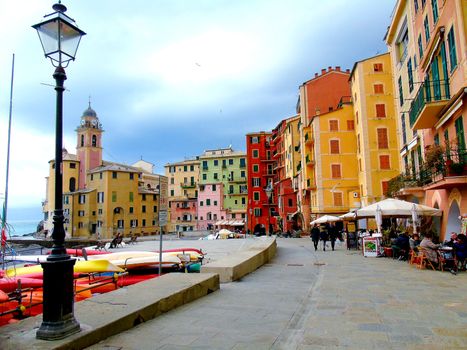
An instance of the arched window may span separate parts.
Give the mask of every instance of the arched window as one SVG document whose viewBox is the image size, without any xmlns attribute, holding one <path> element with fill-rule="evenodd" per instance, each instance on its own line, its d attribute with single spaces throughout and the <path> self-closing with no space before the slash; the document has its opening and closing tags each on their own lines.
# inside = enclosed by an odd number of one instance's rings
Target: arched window
<svg viewBox="0 0 467 350">
<path fill-rule="evenodd" d="M 74 192 L 76 189 L 76 179 L 73 177 L 71 177 L 69 181 L 69 190 L 70 192 Z"/>
<path fill-rule="evenodd" d="M 84 147 L 84 135 L 81 135 L 81 139 L 80 144 L 81 147 Z"/>
<path fill-rule="evenodd" d="M 95 147 L 97 146 L 97 139 L 96 135 L 92 135 L 92 146 Z"/>
</svg>

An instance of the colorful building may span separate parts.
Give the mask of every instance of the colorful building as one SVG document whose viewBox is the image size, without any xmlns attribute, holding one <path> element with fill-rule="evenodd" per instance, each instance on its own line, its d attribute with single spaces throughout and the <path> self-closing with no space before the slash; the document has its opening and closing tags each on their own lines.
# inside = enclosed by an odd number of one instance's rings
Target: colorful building
<svg viewBox="0 0 467 350">
<path fill-rule="evenodd" d="M 167 209 L 167 179 L 163 176 L 153 173 L 153 164 L 141 160 L 131 166 L 102 160 L 102 137 L 103 129 L 95 111 L 90 106 L 82 115 L 80 125 L 77 129 L 77 155 L 70 154 L 63 149 L 63 208 L 65 220 L 64 225 L 67 237 L 104 238 L 112 238 L 117 232 L 124 235 L 137 234 L 159 233 L 159 212 Z M 55 161 L 51 160 L 47 180 L 47 199 L 43 202 L 44 222 L 44 229 L 50 231 L 53 226 L 52 220 L 54 204 L 54 175 Z"/>
<path fill-rule="evenodd" d="M 412 161 L 404 161 L 405 172 L 391 181 L 391 187 L 395 195 L 417 202 L 441 209 L 443 213 L 442 220 L 434 219 L 430 228 L 443 239 L 449 237 L 450 232 L 461 232 L 461 217 L 465 218 L 467 210 L 467 180 L 465 135 L 466 121 L 466 79 L 467 75 L 466 10 L 465 2 L 456 0 L 436 1 L 398 1 L 386 37 L 387 42 L 391 55 L 396 87 L 399 88 L 399 98 L 405 100 L 404 92 L 409 90 L 408 102 L 398 108 L 399 117 L 409 121 L 407 133 L 416 133 L 418 137 L 416 149 L 409 144 L 404 151 L 411 156 Z"/>
<path fill-rule="evenodd" d="M 165 164 L 165 173 L 168 180 L 169 219 L 168 232 L 180 232 L 196 230 L 198 225 L 198 202 L 199 160 L 195 159 L 191 159 L 180 162 Z"/>
<path fill-rule="evenodd" d="M 274 174 L 273 170 L 274 162 L 272 155 L 271 137 L 273 133 L 261 131 L 262 132 L 250 133 L 246 135 L 246 151 L 248 171 L 248 178 L 247 182 L 249 186 L 247 206 L 247 229 L 253 233 L 268 233 L 273 232 L 276 228 L 277 202 L 274 201 L 273 190 L 273 182 Z M 268 196 L 267 190 L 270 191 Z"/>
<path fill-rule="evenodd" d="M 199 156 L 200 166 L 199 184 L 198 207 L 198 229 L 202 230 L 207 229 L 212 229 L 216 227 L 226 227 L 232 229 L 245 229 L 247 201 L 248 196 L 246 154 L 245 152 L 235 151 L 230 147 L 218 149 L 208 150 Z"/>
<path fill-rule="evenodd" d="M 350 76 L 351 90 L 353 100 L 354 120 L 347 120 L 347 130 L 356 134 L 357 144 L 358 183 L 359 187 L 349 198 L 351 209 L 356 209 L 362 206 L 366 206 L 383 199 L 387 196 L 389 181 L 400 173 L 399 166 L 399 147 L 397 135 L 397 115 L 395 111 L 395 101 L 393 91 L 392 66 L 389 53 L 385 53 L 355 63 Z"/>
</svg>

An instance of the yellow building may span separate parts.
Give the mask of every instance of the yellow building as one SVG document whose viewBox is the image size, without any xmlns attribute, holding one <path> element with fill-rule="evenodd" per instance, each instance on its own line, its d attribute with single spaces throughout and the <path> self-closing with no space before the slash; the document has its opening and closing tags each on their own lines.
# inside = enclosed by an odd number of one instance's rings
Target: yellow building
<svg viewBox="0 0 467 350">
<path fill-rule="evenodd" d="M 167 211 L 167 178 L 153 173 L 153 164 L 141 160 L 131 166 L 102 160 L 102 147 L 101 138 L 103 130 L 95 111 L 90 106 L 82 115 L 80 125 L 77 129 L 78 140 L 77 155 L 70 154 L 63 149 L 63 208 L 65 220 L 64 226 L 67 237 L 100 238 L 112 238 L 117 232 L 124 235 L 137 234 L 147 234 L 159 232 L 159 212 Z M 52 219 L 54 206 L 54 175 L 55 161 L 50 161 L 49 174 L 47 181 L 46 199 L 43 203 L 44 221 L 44 229 L 50 231 L 53 227 Z"/>
<path fill-rule="evenodd" d="M 371 204 L 384 198 L 388 189 L 389 180 L 399 174 L 399 148 L 397 134 L 397 122 L 394 96 L 390 53 L 385 53 L 355 63 L 350 78 L 355 120 L 355 130 L 357 141 L 357 155 L 359 191 L 355 195 L 356 199 L 359 194 L 362 207 Z"/>
<path fill-rule="evenodd" d="M 316 188 L 310 191 L 311 212 L 313 216 L 320 216 L 326 214 L 341 214 L 347 212 L 355 206 L 355 192 L 358 197 L 358 170 L 356 162 L 356 140 L 354 126 L 353 108 L 349 98 L 342 100 L 338 107 L 327 113 L 315 115 L 310 124 L 314 141 L 313 153 L 307 154 L 309 161 L 306 165 L 312 168 L 311 173 L 315 174 Z"/>
<path fill-rule="evenodd" d="M 165 173 L 168 180 L 169 221 L 168 228 L 168 232 L 175 232 L 192 231 L 197 229 L 197 205 L 199 174 L 199 166 L 200 162 L 197 158 L 180 162 L 165 164 Z"/>
</svg>

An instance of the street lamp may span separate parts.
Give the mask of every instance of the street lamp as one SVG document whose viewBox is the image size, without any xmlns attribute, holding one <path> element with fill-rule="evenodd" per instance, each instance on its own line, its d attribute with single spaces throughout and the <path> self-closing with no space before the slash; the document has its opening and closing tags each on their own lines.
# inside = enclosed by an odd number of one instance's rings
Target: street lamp
<svg viewBox="0 0 467 350">
<path fill-rule="evenodd" d="M 73 20 L 65 14 L 67 8 L 60 3 L 52 5 L 55 12 L 45 16 L 42 22 L 32 26 L 37 31 L 46 57 L 50 58 L 52 65 L 56 67 L 53 77 L 56 82 L 56 128 L 55 151 L 55 205 L 53 219 L 53 229 L 52 233 L 53 245 L 51 253 L 48 257 L 46 262 L 41 263 L 43 270 L 43 321 L 35 336 L 39 339 L 50 340 L 61 339 L 80 331 L 80 326 L 74 316 L 73 269 L 75 262 L 67 253 L 64 245 L 65 237 L 62 197 L 62 151 L 63 117 L 63 100 L 64 82 L 66 78 L 64 67 L 67 67 L 70 61 L 75 59 L 76 52 L 81 38 L 85 33 L 76 27 Z"/>
<path fill-rule="evenodd" d="M 271 236 L 272 234 L 270 231 L 270 208 L 271 200 L 273 193 L 273 189 L 272 184 L 270 181 L 265 189 L 265 190 L 268 200 L 268 204 L 267 208 L 268 212 L 268 216 L 267 227 L 268 235 Z"/>
</svg>

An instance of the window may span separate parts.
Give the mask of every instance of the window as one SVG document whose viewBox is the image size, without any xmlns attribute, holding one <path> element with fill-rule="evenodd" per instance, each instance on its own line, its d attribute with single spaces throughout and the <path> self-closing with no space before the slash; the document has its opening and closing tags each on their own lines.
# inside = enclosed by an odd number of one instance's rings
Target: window
<svg viewBox="0 0 467 350">
<path fill-rule="evenodd" d="M 101 171 L 99 174 L 101 181 L 103 178 L 103 174 Z"/>
<path fill-rule="evenodd" d="M 210 187 L 212 187 L 212 191 L 214 192 L 218 189 L 217 188 L 216 184 L 214 184 Z"/>
<path fill-rule="evenodd" d="M 117 179 L 117 172 L 112 172 L 112 177 L 113 179 Z"/>
<path fill-rule="evenodd" d="M 74 192 L 76 189 L 76 179 L 73 177 L 71 177 L 69 181 L 69 188 L 70 192 Z"/>
<path fill-rule="evenodd" d="M 86 202 L 86 196 L 84 194 L 80 194 L 79 197 L 79 204 L 85 204 Z"/>
<path fill-rule="evenodd" d="M 423 49 L 422 36 L 423 35 L 419 34 L 418 41 L 418 46 L 420 61 L 422 60 L 423 56 Z"/>
<path fill-rule="evenodd" d="M 204 202 L 202 201 L 200 201 L 200 206 L 201 208 L 204 204 Z"/>
<path fill-rule="evenodd" d="M 361 144 L 360 139 L 360 134 L 358 134 L 357 137 L 357 153 L 360 153 L 360 142 Z"/>
<path fill-rule="evenodd" d="M 374 84 L 374 93 L 377 94 L 383 94 L 384 92 L 384 88 L 383 84 Z"/>
<path fill-rule="evenodd" d="M 388 138 L 387 129 L 385 128 L 378 128 L 377 131 L 377 135 L 378 149 L 388 149 Z"/>
<path fill-rule="evenodd" d="M 383 70 L 383 64 L 381 63 L 376 63 L 372 66 L 374 67 L 374 72 L 382 72 Z"/>
<path fill-rule="evenodd" d="M 457 66 L 457 60 L 456 49 L 454 33 L 454 27 L 451 27 L 451 28 L 448 34 L 449 57 L 450 61 L 450 71 L 452 72 Z"/>
<path fill-rule="evenodd" d="M 80 141 L 81 147 L 84 147 L 84 135 L 81 135 L 81 139 L 80 137 L 81 140 Z"/>
<path fill-rule="evenodd" d="M 97 145 L 97 139 L 96 135 L 92 135 L 92 147 L 96 147 Z"/>
<path fill-rule="evenodd" d="M 428 43 L 430 39 L 430 31 L 428 17 L 427 15 L 424 20 L 424 27 L 426 43 L 428 44 Z"/>
<path fill-rule="evenodd" d="M 83 217 L 85 216 L 85 211 L 81 210 L 78 211 L 78 216 Z"/>
<path fill-rule="evenodd" d="M 146 201 L 146 194 L 142 194 L 142 201 Z"/>
<path fill-rule="evenodd" d="M 431 0 L 433 16 L 433 20 L 435 24 L 436 23 L 438 19 L 438 7 L 437 0 Z"/>
<path fill-rule="evenodd" d="M 230 159 L 228 160 L 229 164 L 229 165 L 233 165 L 234 163 L 234 159 Z"/>
<path fill-rule="evenodd" d="M 409 87 L 409 91 L 412 92 L 414 88 L 413 77 L 412 65 L 412 61 L 410 58 L 407 63 L 408 79 Z"/>
<path fill-rule="evenodd" d="M 257 150 L 253 150 L 252 153 L 252 157 L 255 158 L 259 158 L 259 151 Z"/>
<path fill-rule="evenodd" d="M 132 180 L 134 179 L 134 174 L 133 173 L 129 173 L 129 179 Z"/>
<path fill-rule="evenodd" d="M 288 200 L 288 205 L 289 207 L 293 207 L 293 201 L 290 197 Z"/>
<path fill-rule="evenodd" d="M 116 202 L 117 200 L 117 193 L 116 191 L 112 191 L 112 202 Z"/>
<path fill-rule="evenodd" d="M 146 207 L 144 204 L 142 207 L 142 213 L 146 213 Z"/>
<path fill-rule="evenodd" d="M 390 168 L 390 156 L 388 155 L 380 155 L 379 157 L 380 169 L 385 170 L 389 170 Z"/>
<path fill-rule="evenodd" d="M 399 97 L 399 101 L 401 107 L 404 103 L 403 89 L 402 85 L 402 81 L 401 77 L 399 77 L 398 81 Z"/>
<path fill-rule="evenodd" d="M 405 118 L 405 114 L 402 114 L 401 117 L 402 136 L 404 146 L 406 143 L 407 145 L 407 136 L 406 129 Z"/>
<path fill-rule="evenodd" d="M 246 203 L 246 198 L 244 197 L 242 197 L 241 200 L 242 205 L 245 205 Z"/>
<path fill-rule="evenodd" d="M 260 200 L 260 192 L 256 191 L 254 192 L 253 193 L 253 200 L 258 201 Z"/>
<path fill-rule="evenodd" d="M 206 199 L 206 205 L 209 206 L 211 205 L 211 200 L 210 199 Z"/>
<path fill-rule="evenodd" d="M 208 162 L 204 160 L 203 159 L 202 164 L 203 170 L 208 170 Z"/>
<path fill-rule="evenodd" d="M 457 142 L 457 146 L 460 154 L 459 153 L 462 162 L 465 162 L 466 157 L 464 154 L 466 146 L 465 141 L 465 136 L 463 124 L 463 119 L 461 115 L 459 118 L 455 120 L 455 126 Z"/>
<path fill-rule="evenodd" d="M 332 164 L 331 167 L 331 177 L 334 178 L 341 178 L 341 165 L 339 164 Z"/>
<path fill-rule="evenodd" d="M 216 159 L 213 161 L 214 165 L 214 166 L 218 166 L 218 160 Z"/>
<path fill-rule="evenodd" d="M 170 184 L 172 184 L 173 186 L 174 182 L 174 179 L 173 176 L 170 180 Z"/>
<path fill-rule="evenodd" d="M 83 222 L 79 222 L 78 224 L 78 228 L 83 228 L 84 226 Z"/>
<path fill-rule="evenodd" d="M 99 208 L 101 209 L 98 209 L 98 214 L 101 215 L 103 214 L 103 209 Z"/>
<path fill-rule="evenodd" d="M 261 208 L 254 208 L 254 216 L 256 217 L 260 217 L 262 216 L 261 211 L 262 211 Z"/>
<path fill-rule="evenodd" d="M 255 173 L 259 172 L 259 166 L 255 164 L 254 166 L 253 164 L 253 172 L 257 172 Z"/>
<path fill-rule="evenodd" d="M 240 166 L 241 168 L 246 166 L 246 159 L 244 158 L 240 158 Z"/>
<path fill-rule="evenodd" d="M 213 173 L 213 177 L 216 181 L 218 178 L 218 173 Z"/>
<path fill-rule="evenodd" d="M 134 207 L 129 207 L 129 212 L 130 214 L 134 213 Z"/>
<path fill-rule="evenodd" d="M 440 144 L 439 134 L 436 134 L 434 137 L 434 144 L 437 146 L 441 145 Z"/>
<path fill-rule="evenodd" d="M 213 202 L 214 207 L 215 206 L 219 205 L 218 204 L 218 203 L 215 199 Z"/>
<path fill-rule="evenodd" d="M 146 225 L 146 219 L 142 219 L 142 227 L 145 227 Z M 137 219 L 136 221 L 136 227 L 137 225 Z"/>
<path fill-rule="evenodd" d="M 66 196 L 63 197 L 64 201 L 64 204 L 69 204 L 69 196 L 64 195 Z"/>
<path fill-rule="evenodd" d="M 173 198 L 174 194 L 174 190 L 172 190 L 174 189 L 170 190 L 170 196 L 172 196 Z"/>
<path fill-rule="evenodd" d="M 156 213 L 157 211 L 157 206 L 153 206 L 153 212 Z"/>
<path fill-rule="evenodd" d="M 379 118 L 385 118 L 386 116 L 385 108 L 385 104 L 376 104 L 376 117 Z"/>
<path fill-rule="evenodd" d="M 75 169 L 76 167 L 76 163 L 70 163 L 69 165 L 70 169 Z"/>
<path fill-rule="evenodd" d="M 252 178 L 252 186 L 255 187 L 260 187 L 260 180 L 262 179 L 258 178 Z"/>
<path fill-rule="evenodd" d="M 207 180 L 207 174 L 203 173 L 202 175 L 202 179 L 205 180 Z"/>
<path fill-rule="evenodd" d="M 340 153 L 339 148 L 339 140 L 330 140 L 330 153 L 333 154 L 338 154 Z"/>
<path fill-rule="evenodd" d="M 188 171 L 188 166 L 186 165 L 185 164 L 183 168 L 185 173 L 186 172 Z"/>
<path fill-rule="evenodd" d="M 333 192 L 333 200 L 334 206 L 339 207 L 343 206 L 343 197 L 342 192 Z"/>
<path fill-rule="evenodd" d="M 381 184 L 382 189 L 382 193 L 385 197 L 386 196 L 389 188 L 389 181 L 382 181 Z"/>
<path fill-rule="evenodd" d="M 250 137 L 252 138 L 250 139 L 252 144 L 256 144 L 259 143 L 259 138 L 256 136 L 252 136 L 254 137 Z"/>
<path fill-rule="evenodd" d="M 338 120 L 330 120 L 329 123 L 329 130 L 332 131 L 338 131 Z"/>
<path fill-rule="evenodd" d="M 98 192 L 97 195 L 97 203 L 104 203 L 104 192 Z"/>
<path fill-rule="evenodd" d="M 134 201 L 134 197 L 133 192 L 129 192 L 129 202 L 133 202 Z"/>
</svg>

